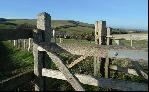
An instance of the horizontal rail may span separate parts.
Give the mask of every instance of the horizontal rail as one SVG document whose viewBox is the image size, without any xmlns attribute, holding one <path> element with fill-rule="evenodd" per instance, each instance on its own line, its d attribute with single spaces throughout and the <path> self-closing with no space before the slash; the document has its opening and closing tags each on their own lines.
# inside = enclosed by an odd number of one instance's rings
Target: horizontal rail
<svg viewBox="0 0 149 92">
<path fill-rule="evenodd" d="M 23 84 L 32 80 L 33 76 L 33 71 L 29 71 L 29 72 L 22 73 L 12 77 L 5 80 L 2 80 L 0 83 L 0 91 L 11 91 L 15 89 L 17 87 Z"/>
<path fill-rule="evenodd" d="M 112 38 L 110 39 L 119 39 L 132 40 L 148 40 L 148 34 L 115 34 L 111 35 Z"/>
<path fill-rule="evenodd" d="M 77 55 L 92 56 L 97 56 L 101 57 L 106 58 L 107 56 L 111 58 L 128 58 L 134 60 L 138 60 L 142 59 L 146 61 L 148 61 L 148 48 L 137 48 L 133 47 L 119 46 L 109 46 L 103 45 L 87 44 L 81 44 L 69 43 L 65 44 L 67 43 L 60 44 L 50 43 L 52 44 L 44 43 L 40 43 L 38 49 L 39 50 L 45 50 L 49 52 L 66 52 Z M 145 56 L 142 56 L 142 52 L 143 54 Z M 128 54 L 133 54 L 129 56 Z M 122 52 L 123 54 L 123 55 L 121 54 Z M 138 54 L 135 53 L 137 52 Z"/>
<path fill-rule="evenodd" d="M 26 29 L 22 30 L 23 29 L 20 30 L 14 29 L 11 29 L 7 30 L 0 30 L 0 41 L 13 40 L 21 39 L 25 39 L 32 38 L 32 30 L 27 30 L 29 29 L 25 30 Z"/>
<path fill-rule="evenodd" d="M 110 88 L 124 91 L 148 91 L 148 85 L 144 83 L 139 83 L 127 81 L 122 80 L 108 79 L 102 78 L 98 79 L 92 76 L 88 75 L 75 74 L 75 75 L 81 83 L 89 85 L 97 86 L 106 88 Z M 46 77 L 49 77 L 63 80 L 67 80 L 63 74 L 59 71 L 58 70 L 54 70 L 43 68 L 42 71 L 42 75 Z"/>
<path fill-rule="evenodd" d="M 134 75 L 139 76 L 136 71 L 135 69 L 131 69 L 126 67 L 122 67 L 114 65 L 110 65 L 109 69 L 110 67 L 110 69 L 118 71 L 123 72 Z"/>
</svg>

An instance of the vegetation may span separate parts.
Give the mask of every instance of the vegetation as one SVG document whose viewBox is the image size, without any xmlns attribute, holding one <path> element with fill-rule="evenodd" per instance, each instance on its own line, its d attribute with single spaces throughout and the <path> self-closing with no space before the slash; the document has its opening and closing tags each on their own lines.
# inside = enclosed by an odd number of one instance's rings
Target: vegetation
<svg viewBox="0 0 149 92">
<path fill-rule="evenodd" d="M 33 57 L 32 52 L 29 52 L 21 48 L 18 48 L 14 47 L 10 41 L 2 41 L 4 42 L 0 42 L 0 66 L 1 64 L 0 71 L 0 80 L 6 79 L 10 77 L 20 73 L 26 71 L 33 69 Z M 94 25 L 89 24 L 76 21 L 68 20 L 53 20 L 52 23 L 52 28 L 56 30 L 59 34 L 57 37 L 60 35 L 64 36 L 63 35 L 67 34 L 69 35 L 71 39 L 64 39 L 63 37 L 63 43 L 75 43 L 90 44 L 94 44 Z M 23 27 L 27 25 L 36 25 L 36 21 L 35 19 L 29 20 L 31 19 L 8 19 L 10 20 L 4 19 L 0 19 L 0 29 L 10 29 L 19 27 Z M 93 57 L 87 57 L 87 58 L 75 66 L 70 69 L 72 73 L 86 74 L 93 75 Z M 70 84 L 65 81 L 48 78 L 46 82 L 50 85 L 49 90 L 53 91 L 55 90 L 59 91 L 70 90 L 72 91 L 73 89 Z M 135 76 L 133 75 L 129 75 L 121 72 L 111 71 L 110 77 L 115 78 L 119 79 L 135 81 L 140 82 L 148 82 L 142 77 Z M 57 54 L 61 57 L 65 64 L 69 64 L 80 56 L 73 55 L 66 53 L 59 53 Z M 114 59 L 112 63 L 113 64 L 125 67 L 129 66 L 132 67 L 132 65 L 130 61 L 125 59 L 121 60 L 116 60 Z M 108 91 L 112 89 L 107 89 L 95 87 L 93 86 L 83 85 L 87 91 Z M 143 40 L 144 41 L 133 41 L 133 45 L 140 47 L 148 47 L 147 42 Z M 50 62 L 49 63 L 50 59 L 46 59 L 46 64 L 47 68 L 57 69 L 57 67 L 53 64 L 55 63 Z M 22 86 L 21 85 L 20 90 L 32 90 L 33 86 L 28 88 L 28 86 Z M 124 40 L 121 42 L 126 46 L 130 46 L 130 41 Z M 129 32 L 118 31 L 116 30 L 112 32 L 117 34 L 122 33 L 127 33 Z M 144 64 L 140 64 L 144 66 L 145 70 L 149 69 Z M 113 40 L 113 45 L 116 45 L 114 41 Z M 57 38 L 57 42 L 59 42 L 59 38 Z M 28 85 L 30 84 L 25 84 Z"/>
<path fill-rule="evenodd" d="M 22 50 L 17 48 L 13 46 L 12 45 L 11 43 L 7 41 L 8 42 L 0 42 L 0 62 L 1 60 L 0 65 L 1 65 L 0 70 L 0 80 L 2 80 L 10 77 L 28 70 L 33 69 L 33 57 L 31 52 L 27 52 L 26 50 Z"/>
</svg>

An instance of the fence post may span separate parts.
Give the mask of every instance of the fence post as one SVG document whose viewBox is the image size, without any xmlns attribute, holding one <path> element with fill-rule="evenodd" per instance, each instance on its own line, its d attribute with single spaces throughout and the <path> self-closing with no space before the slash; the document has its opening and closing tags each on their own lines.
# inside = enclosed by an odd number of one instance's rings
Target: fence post
<svg viewBox="0 0 149 92">
<path fill-rule="evenodd" d="M 31 45 L 31 38 L 29 38 L 28 41 L 28 51 L 30 51 Z"/>
<path fill-rule="evenodd" d="M 23 40 L 24 49 L 26 49 L 26 39 Z"/>
<path fill-rule="evenodd" d="M 95 28 L 95 44 L 104 45 L 106 44 L 106 21 L 96 21 Z M 103 63 L 105 62 L 103 58 L 98 57 L 94 57 L 94 76 L 99 76 L 99 74 L 103 75 L 103 69 L 104 71 L 103 67 L 104 69 Z"/>
<path fill-rule="evenodd" d="M 64 42 L 63 41 L 63 38 L 60 37 L 60 43 Z"/>
<path fill-rule="evenodd" d="M 106 57 L 105 62 L 104 73 L 105 71 L 105 78 L 109 78 L 110 76 L 110 71 L 109 67 L 111 60 L 110 58 Z M 112 28 L 108 27 L 107 30 L 107 45 L 112 45 L 112 39 L 110 39 L 111 35 Z"/>
<path fill-rule="evenodd" d="M 16 45 L 16 40 L 13 40 L 14 44 L 15 47 Z"/>
<path fill-rule="evenodd" d="M 44 12 L 42 14 L 41 12 L 38 16 L 37 21 L 37 30 L 34 30 L 33 33 L 33 47 L 34 63 L 34 73 L 36 76 L 35 83 L 36 81 L 35 86 L 35 91 L 41 91 L 45 90 L 45 80 L 43 76 L 42 78 L 42 68 L 46 67 L 45 66 L 45 61 L 44 63 L 45 57 L 45 52 L 41 51 L 38 51 L 37 48 L 39 43 L 44 42 L 50 42 L 51 38 L 50 30 L 51 26 L 50 21 L 51 23 L 51 19 L 50 15 Z"/>
<path fill-rule="evenodd" d="M 110 39 L 111 35 L 112 28 L 108 27 L 107 30 L 107 45 L 112 45 L 112 39 Z"/>
<path fill-rule="evenodd" d="M 55 30 L 53 28 L 53 36 L 52 34 L 53 38 L 53 42 L 56 43 L 56 39 Z M 52 40 L 51 39 L 51 41 L 52 41 Z"/>
<path fill-rule="evenodd" d="M 132 35 L 130 35 L 130 39 L 131 47 L 133 46 Z"/>
</svg>

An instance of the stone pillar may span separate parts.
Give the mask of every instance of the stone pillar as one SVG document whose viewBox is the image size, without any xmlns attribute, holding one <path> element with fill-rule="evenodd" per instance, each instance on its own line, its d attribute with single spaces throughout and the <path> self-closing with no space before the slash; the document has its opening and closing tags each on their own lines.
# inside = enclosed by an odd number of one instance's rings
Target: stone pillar
<svg viewBox="0 0 149 92">
<path fill-rule="evenodd" d="M 51 29 L 51 16 L 48 14 L 44 12 L 42 14 L 41 12 L 38 16 L 37 25 L 37 29 L 45 30 L 44 31 L 45 36 L 44 40 L 47 42 L 51 42 L 51 34 L 52 36 L 51 32 L 52 34 Z"/>
<path fill-rule="evenodd" d="M 106 33 L 107 35 L 106 28 L 106 21 L 96 21 L 95 28 L 95 44 L 104 45 L 106 45 Z M 94 55 L 94 76 L 99 77 L 100 77 L 100 74 L 103 75 L 105 74 L 101 71 L 104 71 L 104 65 L 103 67 L 105 60 L 106 59 L 99 57 L 101 56 L 95 57 Z"/>
<path fill-rule="evenodd" d="M 42 76 L 42 68 L 47 68 L 45 67 L 46 65 L 45 60 L 47 55 L 44 51 L 40 51 L 36 48 L 38 48 L 38 44 L 42 42 L 49 42 L 50 44 L 52 35 L 51 28 L 51 19 L 50 15 L 44 12 L 42 14 L 41 12 L 38 16 L 37 21 L 37 29 L 34 30 L 33 35 L 33 47 L 34 63 L 34 73 L 36 78 L 35 79 L 35 91 L 42 91 L 46 89 L 46 82 L 45 80 L 46 78 Z"/>
<path fill-rule="evenodd" d="M 103 45 L 107 44 L 105 43 L 106 33 L 106 21 L 96 21 L 95 28 L 95 44 Z"/>
</svg>

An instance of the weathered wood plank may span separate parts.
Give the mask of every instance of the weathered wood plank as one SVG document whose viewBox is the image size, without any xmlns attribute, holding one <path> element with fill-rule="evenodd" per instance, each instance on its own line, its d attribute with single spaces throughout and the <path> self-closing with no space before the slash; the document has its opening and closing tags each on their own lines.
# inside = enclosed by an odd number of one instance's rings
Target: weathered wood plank
<svg viewBox="0 0 149 92">
<path fill-rule="evenodd" d="M 2 29 L 4 30 L 0 30 L 0 41 L 11 40 L 24 39 L 32 38 L 32 30 L 24 30 L 26 29 L 22 30 L 12 29 L 6 30 Z"/>
<path fill-rule="evenodd" d="M 94 69 L 94 76 L 99 77 L 100 77 L 100 73 L 101 74 L 100 72 L 101 68 L 100 70 L 101 66 L 100 68 L 101 64 L 101 58 L 99 56 L 97 57 L 94 56 L 94 63 L 93 61 Z"/>
<path fill-rule="evenodd" d="M 77 59 L 73 62 L 71 64 L 67 65 L 69 69 L 70 68 L 71 68 L 83 60 L 89 56 L 81 56 L 81 57 Z"/>
<path fill-rule="evenodd" d="M 0 91 L 12 91 L 19 86 L 27 82 L 30 82 L 33 78 L 33 74 L 34 76 L 33 71 L 27 71 L 29 72 L 25 72 L 12 77 L 5 80 L 0 81 Z"/>
<path fill-rule="evenodd" d="M 43 42 L 44 41 L 43 36 L 44 38 L 43 31 L 41 30 L 33 30 L 34 34 L 33 32 L 33 49 L 34 63 L 34 74 L 36 75 L 35 78 L 36 76 L 35 81 L 35 91 L 43 91 L 44 89 L 44 85 L 42 75 L 42 69 L 44 66 L 43 67 L 44 59 L 44 52 L 38 51 L 37 47 L 38 49 L 38 44 L 39 42 Z"/>
<path fill-rule="evenodd" d="M 106 56 L 104 69 L 105 75 L 104 73 L 105 77 L 105 78 L 109 78 L 110 76 L 110 71 L 109 67 L 111 60 L 108 56 L 107 58 Z M 112 45 L 112 39 L 110 37 L 112 29 L 113 28 L 108 27 L 107 30 L 107 45 Z"/>
<path fill-rule="evenodd" d="M 110 69 L 118 71 L 123 72 L 134 75 L 139 76 L 136 71 L 135 69 L 125 68 L 127 67 L 122 67 L 115 65 L 110 65 L 109 69 L 110 67 Z"/>
<path fill-rule="evenodd" d="M 113 34 L 112 36 L 111 34 L 111 39 L 119 39 L 132 40 L 148 40 L 148 34 Z"/>
<path fill-rule="evenodd" d="M 121 80 L 112 79 L 108 79 L 102 78 L 98 79 L 94 77 L 89 75 L 84 75 L 76 74 L 74 75 L 78 78 L 81 83 L 89 85 L 97 86 L 106 88 L 110 88 L 124 91 L 148 91 L 148 84 L 143 83 L 139 83 L 127 81 Z M 65 77 L 60 71 L 56 70 L 52 70 L 43 68 L 42 71 L 42 75 L 48 77 L 59 79 L 63 80 L 67 80 Z"/>
<path fill-rule="evenodd" d="M 84 91 L 83 86 L 82 88 L 81 84 L 75 76 L 69 71 L 67 67 L 57 56 L 52 53 L 48 51 L 47 52 L 47 53 L 54 63 L 55 63 L 59 70 L 63 73 L 67 80 L 72 86 L 76 91 Z"/>
<path fill-rule="evenodd" d="M 105 78 L 109 78 L 110 76 L 110 72 L 109 68 L 110 62 L 110 58 L 107 57 L 105 60 L 104 73 L 105 71 Z"/>
<path fill-rule="evenodd" d="M 148 48 L 137 48 L 133 47 L 119 46 L 109 46 L 103 45 L 87 44 L 77 44 L 73 43 L 57 44 L 50 43 L 52 44 L 44 43 L 40 43 L 39 45 L 40 47 L 49 51 L 56 52 L 54 53 L 59 52 L 66 52 L 77 55 L 92 56 L 94 56 L 106 58 L 109 53 L 109 58 L 128 58 L 138 60 L 142 59 L 148 61 Z M 119 54 L 116 57 L 114 52 L 117 52 L 117 50 Z M 144 55 L 143 57 L 141 53 L 140 55 L 139 52 L 142 53 L 144 53 L 145 57 Z M 133 55 L 128 55 L 127 52 L 132 54 Z M 142 56 L 142 58 L 141 56 L 140 58 L 138 55 Z M 123 53 L 120 53 L 121 52 Z"/>
</svg>

